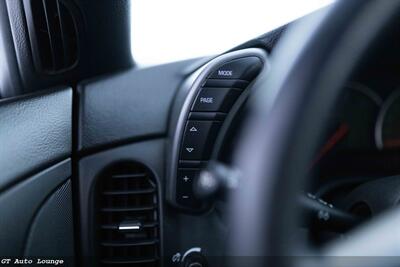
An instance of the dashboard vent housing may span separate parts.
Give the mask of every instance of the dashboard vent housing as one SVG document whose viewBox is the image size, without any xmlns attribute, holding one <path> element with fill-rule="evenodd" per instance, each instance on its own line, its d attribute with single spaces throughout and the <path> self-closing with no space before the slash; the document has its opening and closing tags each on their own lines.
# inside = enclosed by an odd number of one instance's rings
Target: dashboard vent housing
<svg viewBox="0 0 400 267">
<path fill-rule="evenodd" d="M 160 238 L 159 215 L 159 204 L 157 184 L 153 174 L 144 166 L 138 163 L 124 163 L 113 166 L 104 172 L 97 185 L 96 214 L 97 227 L 96 231 L 97 239 L 97 256 L 100 266 L 132 266 L 151 267 L 159 266 L 160 258 Z"/>
<path fill-rule="evenodd" d="M 77 64 L 79 55 L 78 50 L 78 34 L 76 24 L 71 10 L 63 0 L 25 0 L 24 5 L 33 57 L 36 69 L 41 73 L 50 74 L 57 74 L 68 70 L 72 68 Z"/>
</svg>

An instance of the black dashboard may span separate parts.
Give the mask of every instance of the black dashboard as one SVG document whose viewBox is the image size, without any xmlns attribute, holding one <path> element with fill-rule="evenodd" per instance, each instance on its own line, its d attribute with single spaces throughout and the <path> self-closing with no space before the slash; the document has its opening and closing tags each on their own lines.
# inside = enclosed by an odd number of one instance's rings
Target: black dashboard
<svg viewBox="0 0 400 267">
<path fill-rule="evenodd" d="M 227 229 L 223 217 L 224 209 L 218 208 L 218 203 L 214 205 L 198 200 L 193 191 L 193 185 L 201 171 L 211 159 L 216 158 L 215 152 L 228 132 L 232 122 L 250 94 L 251 86 L 263 68 L 269 68 L 267 52 L 260 48 L 249 48 L 230 52 L 205 61 L 191 60 L 122 73 L 81 84 L 78 89 L 80 110 L 79 117 L 80 124 L 78 148 L 80 158 L 78 165 L 80 214 L 81 244 L 83 258 L 86 264 L 90 264 L 92 254 L 99 263 L 104 265 L 117 264 L 121 260 L 137 265 L 141 260 L 131 255 L 145 255 L 148 261 L 142 262 L 143 266 L 153 266 L 163 260 L 165 266 L 179 266 L 193 257 L 206 257 L 209 263 L 217 264 L 222 258 Z M 130 241 L 134 245 L 121 249 L 118 244 Z M 156 79 L 150 78 L 160 73 L 167 74 Z M 139 232 L 131 232 L 133 228 L 144 229 Z M 133 121 L 142 122 L 138 126 Z M 132 95 L 132 87 L 136 93 Z"/>
<path fill-rule="evenodd" d="M 360 216 L 368 218 L 396 205 L 394 200 L 388 200 L 393 197 L 396 186 L 397 176 L 400 172 L 400 145 L 399 141 L 400 133 L 400 94 L 399 63 L 400 55 L 395 48 L 398 44 L 396 40 L 386 45 L 394 48 L 382 50 L 382 44 L 376 44 L 370 53 L 370 57 L 365 59 L 360 68 L 354 72 L 351 78 L 347 83 L 343 94 L 337 104 L 336 110 L 332 114 L 329 122 L 330 127 L 310 167 L 314 176 L 310 191 L 344 209 L 357 213 L 362 206 Z M 374 193 L 377 197 L 371 197 Z M 382 192 L 380 188 L 385 188 Z"/>
<path fill-rule="evenodd" d="M 398 159 L 400 128 L 398 123 L 400 119 L 399 108 L 399 86 L 400 82 L 398 70 L 400 56 L 396 49 L 387 49 L 383 51 L 378 43 L 371 52 L 370 57 L 363 62 L 362 67 L 354 73 L 351 79 L 346 86 L 341 101 L 337 106 L 337 110 L 332 114 L 331 123 L 331 129 L 326 138 L 325 143 L 321 145 L 321 150 L 316 161 L 321 160 L 321 169 L 324 175 L 349 175 L 380 176 L 397 174 L 399 170 L 398 166 L 399 158 Z M 396 47 L 397 43 L 393 42 L 390 46 Z"/>
<path fill-rule="evenodd" d="M 145 68 L 122 68 L 134 64 L 125 60 L 111 70 L 120 72 L 98 77 L 105 65 L 91 75 L 85 73 L 83 81 L 75 76 L 79 69 L 72 73 L 74 84 L 69 87 L 52 88 L 65 78 L 59 72 L 52 81 L 38 82 L 42 76 L 22 77 L 24 81 L 34 83 L 33 89 L 53 87 L 40 93 L 0 100 L 0 122 L 12 126 L 16 121 L 19 127 L 10 127 L 0 133 L 5 145 L 0 149 L 9 157 L 0 157 L 0 167 L 5 170 L 0 182 L 0 205 L 6 216 L 0 222 L 4 229 L 13 228 L 0 239 L 0 250 L 12 255 L 34 255 L 44 243 L 53 248 L 52 255 L 65 256 L 82 266 L 106 266 L 115 265 L 138 266 L 189 266 L 188 262 L 206 262 L 211 266 L 219 266 L 224 256 L 228 231 L 224 199 L 210 202 L 199 198 L 195 191 L 199 175 L 209 164 L 216 161 L 230 166 L 247 111 L 247 102 L 252 96 L 252 89 L 263 71 L 274 67 L 269 55 L 286 27 L 284 26 L 215 57 L 188 60 Z M 396 190 L 400 187 L 397 176 L 400 172 L 400 53 L 396 51 L 400 44 L 395 41 L 383 53 L 379 43 L 345 86 L 345 90 L 329 121 L 330 128 L 310 164 L 313 180 L 310 187 L 304 190 L 341 208 L 368 217 L 392 205 Z M 31 210 L 19 215 L 20 224 L 15 228 L 13 202 L 17 210 Z M 49 228 L 65 246 L 60 246 L 57 239 L 45 234 Z M 374 196 L 380 193 L 384 194 L 376 206 Z M 126 51 L 114 58 L 127 58 Z M 52 225 L 53 217 L 57 217 L 57 227 Z M 107 49 L 100 46 L 99 51 L 103 53 Z M 1 82 L 0 91 L 7 89 Z M 125 35 L 125 29 L 115 35 Z M 65 208 L 59 211 L 58 203 Z"/>
</svg>

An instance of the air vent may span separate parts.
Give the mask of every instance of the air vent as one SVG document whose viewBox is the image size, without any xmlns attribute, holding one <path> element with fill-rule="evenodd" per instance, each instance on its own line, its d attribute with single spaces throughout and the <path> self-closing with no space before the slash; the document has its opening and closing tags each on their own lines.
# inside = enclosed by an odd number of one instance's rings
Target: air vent
<svg viewBox="0 0 400 267">
<path fill-rule="evenodd" d="M 113 167 L 105 172 L 99 181 L 97 188 L 97 235 L 97 257 L 101 266 L 140 266 L 142 267 L 159 266 L 160 256 L 159 211 L 157 189 L 156 183 L 152 174 L 147 168 L 140 164 L 134 163 L 124 163 Z"/>
<path fill-rule="evenodd" d="M 24 3 L 25 10 L 34 61 L 35 65 L 39 72 L 50 74 L 56 74 L 72 68 L 77 64 L 78 58 L 78 46 L 77 29 L 71 12 L 64 1 L 60 0 L 25 0 Z"/>
</svg>

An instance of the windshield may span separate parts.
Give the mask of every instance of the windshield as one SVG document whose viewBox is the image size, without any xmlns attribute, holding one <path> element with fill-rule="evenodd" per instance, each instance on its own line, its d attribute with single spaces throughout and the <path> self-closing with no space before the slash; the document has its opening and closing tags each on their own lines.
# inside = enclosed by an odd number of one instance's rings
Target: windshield
<svg viewBox="0 0 400 267">
<path fill-rule="evenodd" d="M 332 0 L 250 0 L 243 1 L 221 0 L 217 1 L 213 0 L 192 1 L 178 0 L 161 1 L 157 0 L 138 0 L 131 3 L 132 54 L 135 60 L 139 65 L 152 65 L 220 53 L 302 16 L 326 5 L 332 2 Z"/>
</svg>

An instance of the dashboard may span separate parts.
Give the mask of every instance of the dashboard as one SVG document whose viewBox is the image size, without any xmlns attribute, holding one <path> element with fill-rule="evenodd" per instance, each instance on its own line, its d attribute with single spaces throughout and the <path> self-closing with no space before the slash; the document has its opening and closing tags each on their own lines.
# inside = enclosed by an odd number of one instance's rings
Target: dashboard
<svg viewBox="0 0 400 267">
<path fill-rule="evenodd" d="M 70 228 L 68 235 L 59 233 L 65 240 L 63 254 L 74 250 L 74 243 L 84 266 L 121 264 L 148 266 L 185 266 L 189 257 L 210 261 L 220 261 L 224 255 L 228 231 L 224 202 L 218 200 L 211 203 L 197 198 L 193 186 L 199 175 L 210 162 L 217 161 L 229 166 L 237 146 L 243 119 L 246 115 L 247 101 L 252 95 L 252 87 L 264 69 L 274 68 L 267 56 L 285 29 L 285 26 L 214 58 L 195 59 L 140 69 L 133 69 L 79 83 L 75 89 L 66 88 L 25 97 L 7 100 L 2 106 L 3 119 L 15 118 L 22 126 L 6 132 L 4 144 L 24 143 L 33 150 L 20 149 L 20 154 L 15 153 L 12 145 L 6 147 L 9 158 L 3 161 L 3 169 L 7 170 L 2 189 L 11 195 L 0 203 L 11 214 L 1 221 L 4 229 L 15 229 L 6 233 L 18 246 L 10 246 L 5 238 L 0 245 L 4 252 L 25 248 L 25 233 L 35 237 L 37 244 L 51 244 L 57 240 L 38 231 L 31 235 L 34 214 L 22 213 L 20 228 L 14 228 L 15 214 L 11 204 L 26 197 L 18 210 L 37 211 L 47 195 L 49 203 L 67 202 L 65 212 L 56 216 L 59 221 L 52 232 Z M 367 203 L 372 213 L 389 206 L 400 188 L 400 138 L 400 57 L 397 51 L 398 43 L 393 43 L 392 49 L 385 44 L 386 54 L 379 47 L 371 56 L 344 86 L 343 94 L 329 120 L 329 128 L 310 164 L 312 183 L 305 191 L 317 199 L 322 199 L 346 211 L 355 209 L 365 215 L 365 208 L 356 204 Z M 48 137 L 42 133 L 54 133 L 62 146 L 48 149 Z M 20 191 L 6 191 L 28 177 L 37 182 L 36 187 L 22 183 Z M 50 229 L 52 220 L 42 219 L 40 229 Z M 18 110 L 24 101 L 38 103 L 37 105 L 22 105 L 24 112 Z M 33 164 L 14 164 L 29 157 Z M 59 114 L 60 124 L 53 124 L 54 114 Z M 32 175 L 43 168 L 49 168 L 37 177 Z M 41 106 L 58 113 L 41 111 Z M 23 134 L 14 134 L 20 129 L 24 129 Z M 63 159 L 54 168 L 49 166 Z M 31 127 L 30 121 L 40 122 Z M 32 243 L 31 250 L 39 246 Z M 38 131 L 37 125 L 44 125 Z M 73 207 L 80 207 L 74 213 Z"/>
</svg>

